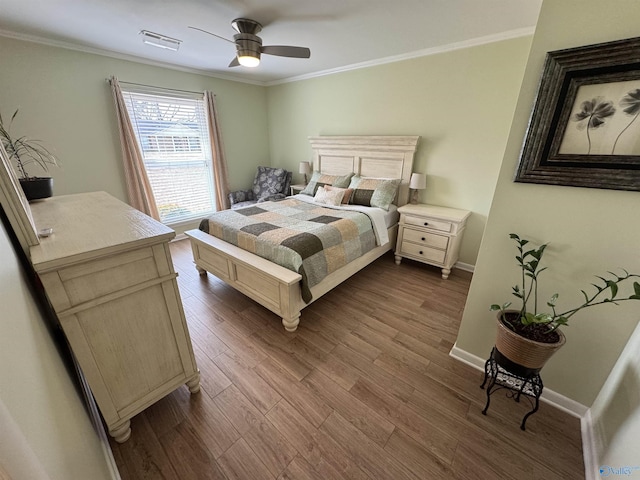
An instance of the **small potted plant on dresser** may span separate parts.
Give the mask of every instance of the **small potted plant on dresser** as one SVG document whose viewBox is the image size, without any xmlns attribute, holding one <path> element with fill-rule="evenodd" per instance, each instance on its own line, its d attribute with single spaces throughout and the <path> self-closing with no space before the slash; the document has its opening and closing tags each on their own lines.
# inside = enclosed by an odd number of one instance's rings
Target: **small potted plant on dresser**
<svg viewBox="0 0 640 480">
<path fill-rule="evenodd" d="M 567 325 L 570 318 L 583 309 L 604 304 L 617 304 L 622 301 L 640 300 L 640 283 L 634 279 L 640 278 L 639 274 L 631 274 L 624 270 L 619 274 L 608 272 L 608 276 L 597 276 L 598 282 L 591 285 L 596 289 L 590 294 L 582 290 L 584 301 L 574 308 L 558 311 L 556 304 L 559 294 L 554 294 L 546 304 L 548 311 L 542 312 L 538 310 L 538 276 L 548 267 L 541 267 L 541 263 L 547 244 L 531 247 L 530 242 L 513 233 L 509 235 L 517 244 L 518 253 L 516 259 L 521 271 L 521 283 L 512 288 L 512 294 L 521 301 L 521 309 L 510 311 L 511 301 L 502 305 L 494 304 L 489 308 L 493 311 L 497 311 L 497 334 L 494 357 L 499 364 L 511 371 L 516 370 L 524 376 L 536 375 L 546 362 L 567 341 L 559 327 Z M 632 283 L 632 293 L 621 294 L 620 287 Z"/>
<path fill-rule="evenodd" d="M 47 173 L 49 166 L 57 166 L 58 162 L 57 158 L 37 140 L 31 139 L 25 136 L 17 137 L 12 137 L 10 130 L 13 122 L 17 115 L 19 110 L 17 109 L 12 116 L 7 126 L 0 114 L 0 139 L 10 159 L 14 161 L 18 174 L 20 183 L 27 200 L 33 200 L 51 197 L 53 193 L 53 178 L 49 177 L 30 176 L 25 168 L 32 164 L 36 164 Z"/>
</svg>

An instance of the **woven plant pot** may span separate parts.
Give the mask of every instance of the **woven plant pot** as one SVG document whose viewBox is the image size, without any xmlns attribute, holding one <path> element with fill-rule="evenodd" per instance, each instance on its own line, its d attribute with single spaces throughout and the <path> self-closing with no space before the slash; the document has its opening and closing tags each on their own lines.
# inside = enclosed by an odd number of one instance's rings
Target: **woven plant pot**
<svg viewBox="0 0 640 480">
<path fill-rule="evenodd" d="M 496 348 L 502 356 L 515 364 L 523 367 L 535 373 L 539 372 L 540 370 L 553 354 L 565 344 L 566 340 L 565 336 L 560 330 L 556 330 L 560 337 L 559 341 L 555 343 L 544 343 L 530 340 L 519 335 L 512 331 L 504 325 L 500 318 L 500 314 L 497 315 L 497 329 Z"/>
</svg>

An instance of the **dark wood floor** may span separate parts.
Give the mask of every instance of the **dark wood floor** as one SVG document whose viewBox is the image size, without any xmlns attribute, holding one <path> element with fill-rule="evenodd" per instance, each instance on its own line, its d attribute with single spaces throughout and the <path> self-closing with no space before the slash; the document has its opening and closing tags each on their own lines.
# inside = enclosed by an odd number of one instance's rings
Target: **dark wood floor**
<svg viewBox="0 0 640 480">
<path fill-rule="evenodd" d="M 470 274 L 455 269 L 448 280 L 442 280 L 438 269 L 406 260 L 398 267 L 389 253 L 304 310 L 296 333 L 286 333 L 277 317 L 210 275 L 199 277 L 193 266 L 188 242 L 180 240 L 171 247 L 189 327 L 202 380 L 202 391 L 192 396 L 184 386 L 132 419 L 132 437 L 126 444 L 111 444 L 123 479 L 241 479 L 245 480 L 276 479 L 512 479 L 584 479 L 579 420 L 543 403 L 539 411 L 528 420 L 526 433 L 519 429 L 520 420 L 529 407 L 527 402 L 516 403 L 501 392 L 494 394 L 488 416 L 481 415 L 486 393 L 479 388 L 483 374 L 447 355 L 454 343 L 470 281 Z"/>
</svg>

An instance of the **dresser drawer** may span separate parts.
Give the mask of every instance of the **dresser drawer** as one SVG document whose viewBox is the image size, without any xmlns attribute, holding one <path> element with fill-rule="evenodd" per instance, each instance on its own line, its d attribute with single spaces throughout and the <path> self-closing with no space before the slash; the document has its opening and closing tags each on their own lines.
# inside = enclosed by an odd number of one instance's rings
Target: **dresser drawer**
<svg viewBox="0 0 640 480">
<path fill-rule="evenodd" d="M 55 309 L 58 313 L 69 308 L 112 294 L 160 277 L 159 269 L 168 270 L 166 257 L 159 255 L 154 255 L 153 247 L 147 247 L 95 260 L 92 260 L 41 275 L 42 280 L 49 289 L 50 299 Z M 51 282 L 62 287 L 62 290 L 55 289 Z"/>
<path fill-rule="evenodd" d="M 406 225 L 410 225 L 450 233 L 452 230 L 452 223 L 440 220 L 433 220 L 428 218 L 409 215 L 404 215 L 404 222 Z"/>
<path fill-rule="evenodd" d="M 414 257 L 419 260 L 443 264 L 446 255 L 446 251 L 433 248 L 426 246 L 403 241 L 401 245 L 401 254 Z"/>
<path fill-rule="evenodd" d="M 403 241 L 407 241 L 422 245 L 433 247 L 444 250 L 446 250 L 449 241 L 449 237 L 443 235 L 439 235 L 409 228 L 405 228 L 403 231 Z"/>
</svg>

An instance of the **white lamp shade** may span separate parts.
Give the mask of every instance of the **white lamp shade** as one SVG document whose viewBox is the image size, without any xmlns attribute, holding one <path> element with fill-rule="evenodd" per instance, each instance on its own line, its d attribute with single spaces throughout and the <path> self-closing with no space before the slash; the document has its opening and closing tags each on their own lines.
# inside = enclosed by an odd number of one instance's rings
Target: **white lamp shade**
<svg viewBox="0 0 640 480">
<path fill-rule="evenodd" d="M 299 173 L 305 174 L 306 175 L 311 173 L 311 164 L 308 162 L 300 162 L 299 165 Z"/>
<path fill-rule="evenodd" d="M 412 173 L 410 181 L 410 185 L 409 185 L 411 189 L 421 190 L 426 188 L 426 176 L 425 174 L 417 173 Z"/>
</svg>

